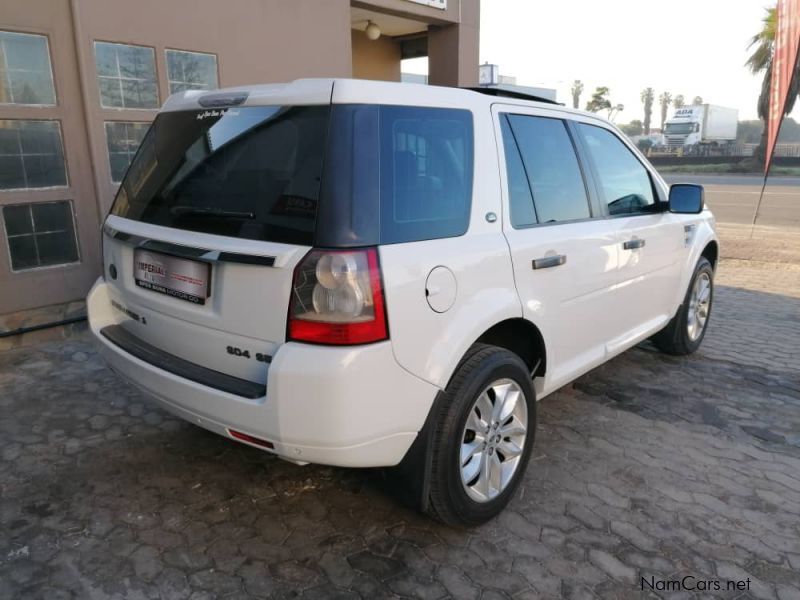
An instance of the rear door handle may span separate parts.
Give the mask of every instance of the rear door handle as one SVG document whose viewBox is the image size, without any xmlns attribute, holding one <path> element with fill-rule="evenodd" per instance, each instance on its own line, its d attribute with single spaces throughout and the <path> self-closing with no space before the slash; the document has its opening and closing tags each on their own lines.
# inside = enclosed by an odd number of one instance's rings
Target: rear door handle
<svg viewBox="0 0 800 600">
<path fill-rule="evenodd" d="M 551 256 L 548 256 L 532 260 L 532 269 L 541 269 L 555 267 L 565 264 L 567 259 L 566 255 L 555 255 Z"/>
<path fill-rule="evenodd" d="M 641 248 L 645 246 L 645 239 L 633 239 L 623 242 L 623 248 L 627 250 L 636 249 Z"/>
</svg>

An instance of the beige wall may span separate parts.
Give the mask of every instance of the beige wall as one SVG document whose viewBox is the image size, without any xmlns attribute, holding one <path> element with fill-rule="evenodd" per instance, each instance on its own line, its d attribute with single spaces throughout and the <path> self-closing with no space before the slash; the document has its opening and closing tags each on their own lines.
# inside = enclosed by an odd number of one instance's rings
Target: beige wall
<svg viewBox="0 0 800 600">
<path fill-rule="evenodd" d="M 459 25 L 430 26 L 428 34 L 429 73 L 429 83 L 433 85 L 460 86 L 477 86 L 478 82 L 480 0 L 461 0 L 460 7 L 461 19 Z"/>
<path fill-rule="evenodd" d="M 66 188 L 0 192 L 0 205 L 51 200 L 72 201 L 81 262 L 74 264 L 12 273 L 4 230 L 0 225 L 0 314 L 82 299 L 100 271 L 100 226 L 117 188 L 111 181 L 104 125 L 106 121 L 151 122 L 157 110 L 106 109 L 101 107 L 95 69 L 94 41 L 104 41 L 148 46 L 154 48 L 160 104 L 168 97 L 165 50 L 169 48 L 216 54 L 220 86 L 289 81 L 301 77 L 355 77 L 398 81 L 400 77 L 400 43 L 385 36 L 372 43 L 363 33 L 351 30 L 351 6 L 419 20 L 423 27 L 429 24 L 431 83 L 466 85 L 477 78 L 478 0 L 449 0 L 446 12 L 401 0 L 246 0 L 93 0 L 0 0 L 0 29 L 41 34 L 48 37 L 57 98 L 56 107 L 0 106 L 0 119 L 51 119 L 60 121 L 69 180 Z"/>
<path fill-rule="evenodd" d="M 284 82 L 303 77 L 336 76 L 349 78 L 351 71 L 350 39 L 341 32 L 350 30 L 349 0 L 228 0 L 223 5 L 217 0 L 194 0 L 190 3 L 161 0 L 80 0 L 80 45 L 90 66 L 85 75 L 90 117 L 90 132 L 102 213 L 108 210 L 116 188 L 111 182 L 103 122 L 108 120 L 149 121 L 155 116 L 156 110 L 101 109 L 94 67 L 94 40 L 112 41 L 153 47 L 155 51 L 160 101 L 164 102 L 169 94 L 166 72 L 165 49 L 170 48 L 216 54 L 220 87 L 260 83 Z"/>
<path fill-rule="evenodd" d="M 57 103 L 55 107 L 0 106 L 0 119 L 37 119 L 56 120 L 60 122 L 68 176 L 68 187 L 62 188 L 0 192 L 0 206 L 23 202 L 65 200 L 71 200 L 79 246 L 81 263 L 28 270 L 12 273 L 4 229 L 0 226 L 0 314 L 12 312 L 17 310 L 71 301 L 85 295 L 88 288 L 97 276 L 99 268 L 99 219 L 86 124 L 83 113 L 74 40 L 72 33 L 70 5 L 66 0 L 26 0 L 18 2 L 3 2 L 0 6 L 0 29 L 46 35 L 48 39 Z"/>
<path fill-rule="evenodd" d="M 351 38 L 352 42 L 352 77 L 362 79 L 394 81 L 400 81 L 401 73 L 401 59 L 400 44 L 389 37 L 383 36 L 374 41 L 368 39 L 364 31 L 352 30 Z"/>
</svg>

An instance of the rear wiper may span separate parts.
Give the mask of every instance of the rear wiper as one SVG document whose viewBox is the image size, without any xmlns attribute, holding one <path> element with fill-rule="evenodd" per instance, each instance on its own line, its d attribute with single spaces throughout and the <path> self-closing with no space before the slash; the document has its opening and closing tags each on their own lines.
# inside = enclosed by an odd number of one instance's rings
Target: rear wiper
<svg viewBox="0 0 800 600">
<path fill-rule="evenodd" d="M 178 217 L 185 216 L 203 216 L 227 218 L 250 219 L 255 219 L 255 215 L 253 212 L 233 211 L 210 207 L 179 206 L 175 206 L 170 209 L 171 214 Z"/>
</svg>

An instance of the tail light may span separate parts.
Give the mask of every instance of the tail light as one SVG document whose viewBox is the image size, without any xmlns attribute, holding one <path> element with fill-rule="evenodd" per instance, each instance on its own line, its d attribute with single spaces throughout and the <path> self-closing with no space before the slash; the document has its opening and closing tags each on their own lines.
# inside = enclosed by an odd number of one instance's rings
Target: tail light
<svg viewBox="0 0 800 600">
<path fill-rule="evenodd" d="M 287 340 L 332 345 L 350 345 L 370 343 L 389 339 L 378 254 L 375 248 L 353 250 L 311 250 L 295 269 L 289 311 Z"/>
</svg>

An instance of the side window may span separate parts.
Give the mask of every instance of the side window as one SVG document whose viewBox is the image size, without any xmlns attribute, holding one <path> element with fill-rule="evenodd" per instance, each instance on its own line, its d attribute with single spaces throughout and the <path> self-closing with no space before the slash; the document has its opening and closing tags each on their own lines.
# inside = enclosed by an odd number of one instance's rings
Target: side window
<svg viewBox="0 0 800 600">
<path fill-rule="evenodd" d="M 565 123 L 559 119 L 518 115 L 507 115 L 508 120 L 521 155 L 539 223 L 547 223 L 585 219 L 591 216 L 586 188 L 572 141 Z"/>
<path fill-rule="evenodd" d="M 511 225 L 516 228 L 523 228 L 537 223 L 531 192 L 516 142 L 507 119 L 507 115 L 501 115 L 500 121 L 501 127 L 501 132 L 504 148 L 507 175 Z"/>
<path fill-rule="evenodd" d="M 468 228 L 473 172 L 473 140 L 472 117 L 469 111 L 439 108 L 426 108 L 395 106 L 381 106 L 380 111 L 380 150 L 381 244 L 459 236 Z"/>
<path fill-rule="evenodd" d="M 596 126 L 578 123 L 578 127 L 581 133 L 596 171 L 597 178 L 610 215 L 614 216 L 619 215 L 653 212 L 657 206 L 650 177 L 646 169 L 630 150 L 626 147 L 620 139 L 609 130 Z"/>
</svg>

